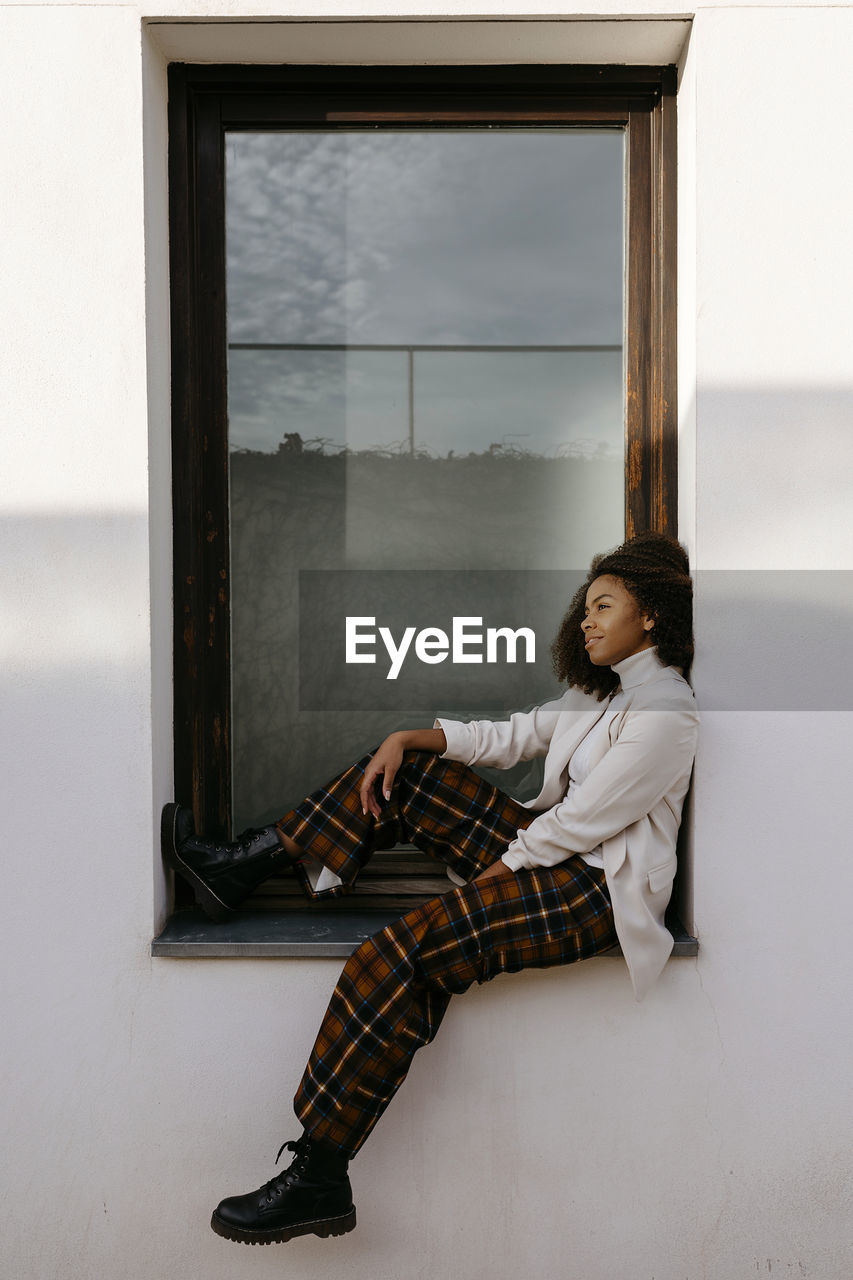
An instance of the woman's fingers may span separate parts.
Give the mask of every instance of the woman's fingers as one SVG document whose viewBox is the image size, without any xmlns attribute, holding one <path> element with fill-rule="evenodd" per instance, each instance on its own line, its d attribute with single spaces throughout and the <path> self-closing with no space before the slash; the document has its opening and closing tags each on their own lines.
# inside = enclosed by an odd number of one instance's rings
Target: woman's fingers
<svg viewBox="0 0 853 1280">
<path fill-rule="evenodd" d="M 381 815 L 381 809 L 378 798 L 376 788 L 379 781 L 379 773 L 377 772 L 373 777 L 368 795 L 368 803 L 369 811 L 378 819 Z"/>
<path fill-rule="evenodd" d="M 386 769 L 375 757 L 366 768 L 360 792 L 363 813 L 371 813 L 376 819 L 382 815 L 375 788 L 375 784 L 381 775 L 383 779 L 383 790 L 389 792 L 390 788 L 385 779 Z"/>
<path fill-rule="evenodd" d="M 386 801 L 390 800 L 391 791 L 402 756 L 402 751 L 391 745 L 392 739 L 386 739 L 367 765 L 360 790 L 363 813 L 370 813 L 378 819 L 382 814 L 375 785 L 381 774 L 381 783 L 382 793 Z"/>
<path fill-rule="evenodd" d="M 361 786 L 359 792 L 363 813 L 367 814 L 369 810 L 375 814 L 375 803 L 372 792 L 372 784 L 377 772 L 375 765 L 375 760 L 371 760 L 365 770 Z"/>
</svg>

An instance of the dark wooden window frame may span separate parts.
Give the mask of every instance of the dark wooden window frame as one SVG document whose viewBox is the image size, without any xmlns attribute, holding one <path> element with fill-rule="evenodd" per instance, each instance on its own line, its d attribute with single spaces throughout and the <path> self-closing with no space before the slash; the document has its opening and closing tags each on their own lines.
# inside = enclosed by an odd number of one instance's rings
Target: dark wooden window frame
<svg viewBox="0 0 853 1280">
<path fill-rule="evenodd" d="M 169 72 L 169 143 L 174 551 L 174 717 L 176 794 L 193 805 L 200 828 L 217 837 L 229 833 L 231 800 L 230 721 L 230 637 L 224 203 L 224 136 L 226 130 L 301 127 L 457 127 L 472 124 L 619 126 L 627 132 L 626 527 L 629 534 L 648 528 L 677 533 L 676 383 L 675 116 L 676 73 L 673 67 L 273 67 L 171 65 Z"/>
</svg>

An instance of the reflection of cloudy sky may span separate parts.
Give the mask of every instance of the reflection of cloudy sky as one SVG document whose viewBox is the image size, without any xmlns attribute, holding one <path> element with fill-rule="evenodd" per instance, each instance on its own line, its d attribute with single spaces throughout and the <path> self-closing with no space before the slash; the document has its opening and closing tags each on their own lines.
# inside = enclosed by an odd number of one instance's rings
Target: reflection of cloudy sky
<svg viewBox="0 0 853 1280">
<path fill-rule="evenodd" d="M 493 130 L 469 132 L 304 132 L 228 135 L 227 196 L 229 336 L 230 342 L 562 345 L 622 342 L 623 140 L 619 132 Z M 556 452 L 580 438 L 622 449 L 622 380 L 620 354 L 422 354 L 415 356 L 415 440 L 436 452 L 480 450 L 504 438 L 538 452 Z M 286 430 L 361 447 L 392 444 L 408 438 L 408 373 L 405 353 L 235 352 L 229 361 L 232 445 L 273 450 Z"/>
</svg>

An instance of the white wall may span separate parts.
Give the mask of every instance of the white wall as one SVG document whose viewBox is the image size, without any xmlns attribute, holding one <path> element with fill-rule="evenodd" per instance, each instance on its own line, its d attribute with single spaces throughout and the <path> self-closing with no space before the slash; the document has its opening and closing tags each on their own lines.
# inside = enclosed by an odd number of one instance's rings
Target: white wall
<svg viewBox="0 0 853 1280">
<path fill-rule="evenodd" d="M 142 5 L 0 5 L 3 336 L 2 659 L 5 796 L 11 818 L 4 854 L 5 1023 L 10 1070 L 4 1110 L 4 1280 L 258 1276 L 504 1280 L 522 1274 L 590 1280 L 730 1280 L 764 1274 L 844 1280 L 851 1274 L 851 1098 L 849 784 L 850 711 L 787 710 L 784 700 L 705 712 L 693 810 L 698 961 L 673 961 L 647 1002 L 636 1006 L 620 961 L 502 979 L 459 1000 L 353 1169 L 360 1224 L 354 1236 L 249 1251 L 214 1237 L 206 1221 L 217 1199 L 268 1178 L 278 1143 L 295 1133 L 289 1101 L 337 970 L 336 961 L 152 961 L 148 944 L 164 903 L 155 816 L 170 792 L 169 450 L 163 55 L 141 30 Z M 849 505 L 851 391 L 848 77 L 853 11 L 838 7 L 725 5 L 699 8 L 684 61 L 680 106 L 680 400 L 683 526 L 699 572 L 699 616 L 718 628 L 720 570 L 853 569 Z M 701 650 L 695 677 L 700 699 L 719 707 L 726 665 L 778 656 L 781 639 L 741 606 L 732 611 L 724 664 Z M 851 598 L 835 573 L 824 608 L 783 597 L 782 614 L 801 619 L 803 652 L 818 663 L 850 626 Z M 215 9 L 241 18 L 276 10 L 235 0 Z M 209 3 L 164 4 L 161 14 L 207 16 Z M 525 9 L 456 4 L 452 16 Z M 333 8 L 383 16 L 380 5 Z"/>
</svg>

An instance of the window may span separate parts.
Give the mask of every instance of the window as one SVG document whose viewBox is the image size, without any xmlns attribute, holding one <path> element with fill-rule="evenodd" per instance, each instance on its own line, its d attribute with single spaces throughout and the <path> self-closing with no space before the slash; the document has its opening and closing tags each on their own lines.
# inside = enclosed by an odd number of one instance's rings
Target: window
<svg viewBox="0 0 853 1280">
<path fill-rule="evenodd" d="M 170 218 L 172 287 L 176 790 L 212 836 L 268 821 L 401 724 L 430 724 L 433 713 L 498 715 L 556 694 L 547 647 L 572 590 L 594 552 L 646 527 L 676 531 L 674 206 L 675 74 L 672 68 L 175 67 L 170 68 Z M 422 857 L 393 853 L 378 859 L 359 896 L 391 906 L 431 892 L 444 881 Z M 453 618 L 470 618 L 459 656 L 480 654 L 480 663 L 434 661 L 436 645 L 393 657 L 407 626 L 452 637 Z M 292 905 L 284 882 L 264 887 L 258 905 Z M 376 661 L 346 664 L 345 619 L 350 621 L 350 652 Z M 536 635 L 535 663 L 525 647 L 524 626 Z"/>
</svg>

